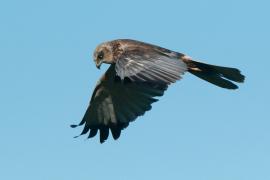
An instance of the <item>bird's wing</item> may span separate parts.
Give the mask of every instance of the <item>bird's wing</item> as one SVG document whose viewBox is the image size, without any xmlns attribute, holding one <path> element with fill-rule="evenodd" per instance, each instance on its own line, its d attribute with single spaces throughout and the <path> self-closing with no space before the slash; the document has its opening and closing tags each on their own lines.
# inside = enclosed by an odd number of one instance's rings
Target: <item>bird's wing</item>
<svg viewBox="0 0 270 180">
<path fill-rule="evenodd" d="M 119 137 L 122 129 L 128 126 L 129 122 L 133 121 L 139 116 L 143 115 L 147 111 L 151 109 L 151 103 L 158 101 L 154 97 L 162 96 L 164 92 L 168 86 L 165 84 L 154 84 L 143 82 L 137 82 L 121 81 L 116 79 L 115 65 L 111 65 L 107 72 L 103 76 L 97 85 L 94 91 L 91 99 L 90 104 L 82 120 L 79 125 L 85 125 L 81 135 L 90 132 L 88 137 L 90 138 L 95 136 L 99 130 L 101 143 L 107 139 L 109 134 L 110 129 L 114 139 L 120 138 Z M 75 127 L 78 125 L 74 125 L 71 127 Z"/>
<path fill-rule="evenodd" d="M 125 49 L 124 53 L 120 56 L 116 63 L 116 71 L 118 76 L 122 79 L 126 77 L 132 81 L 139 82 L 150 82 L 169 85 L 170 84 L 181 78 L 181 76 L 187 69 L 187 65 L 181 60 L 175 57 L 170 55 L 167 51 L 162 51 L 162 49 L 157 49 L 154 45 L 153 48 L 152 48 L 142 46 L 134 48 L 130 48 Z"/>
</svg>

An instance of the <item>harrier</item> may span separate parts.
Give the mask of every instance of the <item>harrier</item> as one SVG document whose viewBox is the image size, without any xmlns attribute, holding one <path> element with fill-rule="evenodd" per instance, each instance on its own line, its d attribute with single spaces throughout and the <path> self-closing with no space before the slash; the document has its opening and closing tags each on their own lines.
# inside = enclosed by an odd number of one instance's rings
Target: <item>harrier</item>
<svg viewBox="0 0 270 180">
<path fill-rule="evenodd" d="M 157 97 L 162 96 L 169 85 L 179 80 L 184 73 L 188 72 L 219 87 L 229 89 L 236 89 L 239 87 L 232 82 L 244 82 L 245 77 L 241 74 L 239 70 L 235 68 L 217 66 L 195 61 L 188 56 L 184 54 L 166 49 L 158 46 L 134 40 L 124 39 L 120 39 L 103 43 L 98 46 L 94 53 L 94 60 L 97 68 L 101 67 L 102 63 L 111 64 L 108 69 L 98 82 L 91 97 L 90 103 L 82 120 L 78 125 L 71 125 L 73 128 L 78 126 L 85 125 L 80 135 L 85 134 L 89 132 L 88 138 L 94 137 L 99 132 L 101 144 L 109 137 L 109 130 L 115 140 L 119 138 L 122 130 L 128 126 L 130 122 L 134 121 L 138 116 L 142 116 L 147 111 L 151 110 L 151 104 L 158 101 Z"/>
</svg>

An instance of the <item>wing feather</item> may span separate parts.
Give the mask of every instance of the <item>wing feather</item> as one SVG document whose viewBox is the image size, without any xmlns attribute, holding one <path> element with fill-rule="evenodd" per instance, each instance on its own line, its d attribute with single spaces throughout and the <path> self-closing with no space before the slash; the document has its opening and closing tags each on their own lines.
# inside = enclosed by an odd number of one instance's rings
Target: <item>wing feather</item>
<svg viewBox="0 0 270 180">
<path fill-rule="evenodd" d="M 117 74 L 122 80 L 127 77 L 133 81 L 138 82 L 148 82 L 163 83 L 168 85 L 175 82 L 180 79 L 182 74 L 187 71 L 187 67 L 185 63 L 179 59 L 178 60 L 175 56 L 171 57 L 167 55 L 162 54 L 154 49 L 146 50 L 142 49 L 130 50 L 126 49 L 122 56 L 117 60 L 116 65 L 116 70 Z"/>
<path fill-rule="evenodd" d="M 80 135 L 86 134 L 90 131 L 88 138 L 95 137 L 99 130 L 100 142 L 102 143 L 108 138 L 110 130 L 114 139 L 118 139 L 120 136 L 122 130 L 129 125 L 129 123 L 135 120 L 138 116 L 142 116 L 144 113 L 152 108 L 151 104 L 159 100 L 154 97 L 162 96 L 167 88 L 167 85 L 163 84 L 155 84 L 143 82 L 130 82 L 124 83 L 120 81 L 115 81 L 116 72 L 115 70 L 115 66 L 111 65 L 110 67 L 97 85 L 92 96 L 90 103 L 82 120 L 77 126 L 84 125 L 83 131 Z M 76 127 L 74 124 L 72 127 Z"/>
</svg>

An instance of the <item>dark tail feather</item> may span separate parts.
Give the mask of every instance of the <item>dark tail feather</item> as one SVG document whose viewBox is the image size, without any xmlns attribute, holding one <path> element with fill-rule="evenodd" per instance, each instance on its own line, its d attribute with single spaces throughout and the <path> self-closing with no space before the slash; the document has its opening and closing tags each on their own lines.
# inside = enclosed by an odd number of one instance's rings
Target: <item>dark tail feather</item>
<svg viewBox="0 0 270 180">
<path fill-rule="evenodd" d="M 188 66 L 188 71 L 194 75 L 211 83 L 220 87 L 230 89 L 237 89 L 238 87 L 237 85 L 232 82 L 232 81 L 240 83 L 244 82 L 245 78 L 245 76 L 241 74 L 240 70 L 239 70 L 235 68 L 224 67 L 212 65 L 207 64 L 190 60 L 187 62 Z"/>
</svg>

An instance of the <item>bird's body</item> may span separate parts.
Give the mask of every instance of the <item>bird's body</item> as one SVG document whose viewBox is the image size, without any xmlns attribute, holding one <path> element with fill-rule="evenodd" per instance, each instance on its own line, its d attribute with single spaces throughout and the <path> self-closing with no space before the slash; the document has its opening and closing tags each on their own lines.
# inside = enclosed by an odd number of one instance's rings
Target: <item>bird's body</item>
<svg viewBox="0 0 270 180">
<path fill-rule="evenodd" d="M 231 81 L 240 82 L 244 82 L 244 77 L 238 69 L 211 65 L 194 61 L 189 56 L 154 45 L 138 41 L 126 39 L 121 39 L 103 43 L 98 46 L 94 53 L 94 60 L 98 69 L 102 63 L 112 64 L 99 81 L 92 95 L 89 106 L 82 120 L 79 125 L 85 125 L 81 135 L 90 132 L 88 137 L 94 137 L 100 130 L 100 141 L 102 144 L 108 137 L 110 129 L 115 140 L 118 139 L 122 129 L 128 126 L 129 122 L 134 121 L 137 117 L 142 115 L 147 111 L 151 109 L 151 104 L 157 101 L 156 97 L 162 96 L 164 92 L 170 84 L 175 82 L 180 79 L 183 74 L 187 71 L 211 83 L 223 88 L 232 89 L 239 88 Z M 72 125 L 73 128 L 78 125 Z"/>
</svg>

